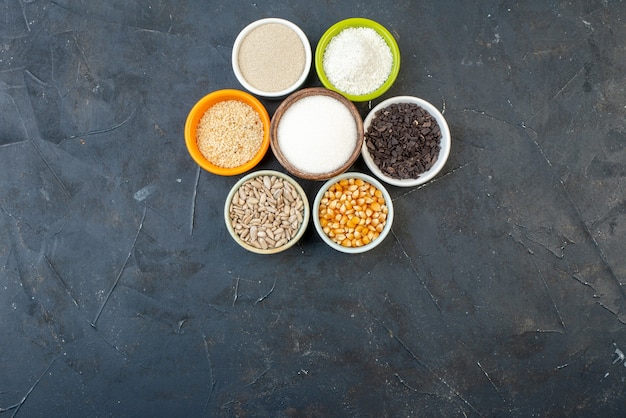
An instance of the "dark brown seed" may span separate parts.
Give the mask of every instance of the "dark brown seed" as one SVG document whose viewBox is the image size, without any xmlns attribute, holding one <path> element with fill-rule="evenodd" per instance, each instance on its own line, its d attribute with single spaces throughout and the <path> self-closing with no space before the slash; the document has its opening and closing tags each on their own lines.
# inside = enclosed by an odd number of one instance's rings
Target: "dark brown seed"
<svg viewBox="0 0 626 418">
<path fill-rule="evenodd" d="M 390 105 L 376 113 L 365 135 L 366 145 L 375 164 L 388 176 L 399 179 L 415 179 L 432 167 L 438 157 L 440 149 L 441 132 L 436 120 L 426 111 L 418 105 L 411 103 L 401 103 Z"/>
</svg>

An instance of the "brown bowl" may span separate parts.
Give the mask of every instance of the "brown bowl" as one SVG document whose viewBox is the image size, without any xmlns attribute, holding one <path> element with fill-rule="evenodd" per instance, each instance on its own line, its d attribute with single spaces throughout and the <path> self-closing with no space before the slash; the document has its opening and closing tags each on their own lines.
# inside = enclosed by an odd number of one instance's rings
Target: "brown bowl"
<svg viewBox="0 0 626 418">
<path fill-rule="evenodd" d="M 302 179 L 321 181 L 327 180 L 348 170 L 359 157 L 364 139 L 363 121 L 360 114 L 354 104 L 339 93 L 320 87 L 301 89 L 288 96 L 279 106 L 272 117 L 270 127 L 270 144 L 272 151 L 279 162 L 288 172 Z M 334 99 L 347 110 L 354 120 L 356 133 L 354 148 L 346 158 L 329 169 L 311 170 L 306 170 L 290 161 L 281 148 L 279 143 L 278 132 L 281 121 L 286 112 L 300 100 L 314 96 L 325 96 Z M 333 121 L 329 120 L 329 124 L 320 123 L 317 119 L 311 126 L 302 127 L 307 135 L 322 139 L 323 133 L 316 135 L 316 129 L 327 129 Z M 325 154 L 321 150 L 326 149 L 322 143 L 319 148 L 320 154 Z"/>
</svg>

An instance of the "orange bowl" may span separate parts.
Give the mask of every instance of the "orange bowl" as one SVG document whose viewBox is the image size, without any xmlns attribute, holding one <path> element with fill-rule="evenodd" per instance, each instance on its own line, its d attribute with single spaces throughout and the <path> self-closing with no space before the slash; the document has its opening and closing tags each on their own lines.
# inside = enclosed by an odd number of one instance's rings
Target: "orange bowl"
<svg viewBox="0 0 626 418">
<path fill-rule="evenodd" d="M 250 170 L 258 164 L 263 158 L 269 148 L 270 142 L 270 119 L 267 110 L 260 101 L 250 94 L 243 91 L 232 89 L 224 89 L 215 91 L 205 96 L 196 103 L 192 108 L 187 117 L 184 132 L 185 140 L 188 151 L 194 161 L 201 167 L 207 171 L 217 175 L 228 176 L 240 174 Z M 197 128 L 200 121 L 205 112 L 214 105 L 220 102 L 230 100 L 234 100 L 245 103 L 252 107 L 259 116 L 263 125 L 263 138 L 260 148 L 253 158 L 244 164 L 233 168 L 226 168 L 215 165 L 205 157 L 200 151 L 197 140 Z"/>
</svg>

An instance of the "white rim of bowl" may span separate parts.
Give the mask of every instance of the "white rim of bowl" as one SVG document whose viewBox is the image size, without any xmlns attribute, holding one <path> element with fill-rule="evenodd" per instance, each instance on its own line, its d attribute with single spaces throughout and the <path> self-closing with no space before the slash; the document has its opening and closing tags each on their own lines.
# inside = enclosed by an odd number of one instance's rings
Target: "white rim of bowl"
<svg viewBox="0 0 626 418">
<path fill-rule="evenodd" d="M 448 125 L 444 117 L 436 107 L 424 99 L 412 96 L 397 96 L 386 99 L 374 107 L 368 114 L 364 120 L 364 136 L 366 136 L 369 126 L 377 111 L 396 103 L 414 103 L 421 107 L 433 116 L 439 126 L 441 133 L 440 146 L 441 146 L 438 158 L 434 165 L 428 170 L 415 179 L 398 179 L 387 176 L 380 170 L 373 160 L 367 148 L 367 140 L 365 137 L 362 147 L 362 156 L 366 164 L 375 176 L 388 184 L 401 187 L 415 187 L 426 183 L 434 178 L 442 169 L 445 165 L 449 156 L 451 147 L 451 139 Z"/>
<path fill-rule="evenodd" d="M 392 199 L 389 193 L 383 184 L 375 178 L 369 175 L 358 172 L 347 172 L 336 176 L 326 181 L 319 190 L 314 201 L 311 216 L 313 220 L 315 228 L 318 234 L 327 245 L 336 250 L 344 253 L 355 254 L 366 252 L 378 246 L 387 236 L 391 230 L 394 218 L 394 211 Z M 383 230 L 377 238 L 369 243 L 361 247 L 345 247 L 332 241 L 324 232 L 319 221 L 318 208 L 325 191 L 332 185 L 344 179 L 350 178 L 359 178 L 373 185 L 381 191 L 384 197 L 388 210 L 387 218 Z"/>
<path fill-rule="evenodd" d="M 278 18 L 265 18 L 254 21 L 243 28 L 236 38 L 233 46 L 231 60 L 234 73 L 237 79 L 243 87 L 252 93 L 261 96 L 271 98 L 279 98 L 287 95 L 294 91 L 305 82 L 310 72 L 312 61 L 312 53 L 310 43 L 306 35 L 301 28 L 289 20 Z M 263 25 L 272 23 L 277 23 L 288 27 L 294 31 L 298 36 L 303 45 L 305 53 L 305 63 L 303 72 L 297 81 L 291 86 L 283 90 L 275 92 L 269 92 L 260 90 L 249 84 L 239 69 L 238 56 L 240 47 L 245 37 L 253 30 Z"/>
<path fill-rule="evenodd" d="M 227 196 L 224 206 L 224 220 L 229 234 L 234 241 L 243 248 L 251 252 L 259 254 L 275 254 L 286 250 L 296 244 L 302 237 L 308 226 L 310 215 L 309 203 L 305 192 L 298 182 L 286 174 L 278 171 L 270 170 L 259 170 L 246 175 L 236 182 Z M 297 191 L 301 195 L 303 202 L 303 220 L 297 233 L 287 243 L 280 247 L 264 249 L 251 246 L 239 239 L 232 226 L 229 214 L 230 204 L 234 195 L 243 184 L 249 180 L 263 175 L 267 175 L 279 177 L 289 182 Z"/>
</svg>

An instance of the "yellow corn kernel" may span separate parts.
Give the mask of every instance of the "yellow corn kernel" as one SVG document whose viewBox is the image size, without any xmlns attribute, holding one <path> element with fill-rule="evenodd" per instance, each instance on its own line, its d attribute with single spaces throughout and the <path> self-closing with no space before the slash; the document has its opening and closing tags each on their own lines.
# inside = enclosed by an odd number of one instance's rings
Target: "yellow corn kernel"
<svg viewBox="0 0 626 418">
<path fill-rule="evenodd" d="M 326 191 L 318 209 L 318 214 L 323 231 L 335 242 L 346 247 L 356 247 L 368 244 L 379 236 L 384 227 L 388 209 L 381 191 L 371 184 L 360 179 L 350 178 L 339 181 Z"/>
</svg>

